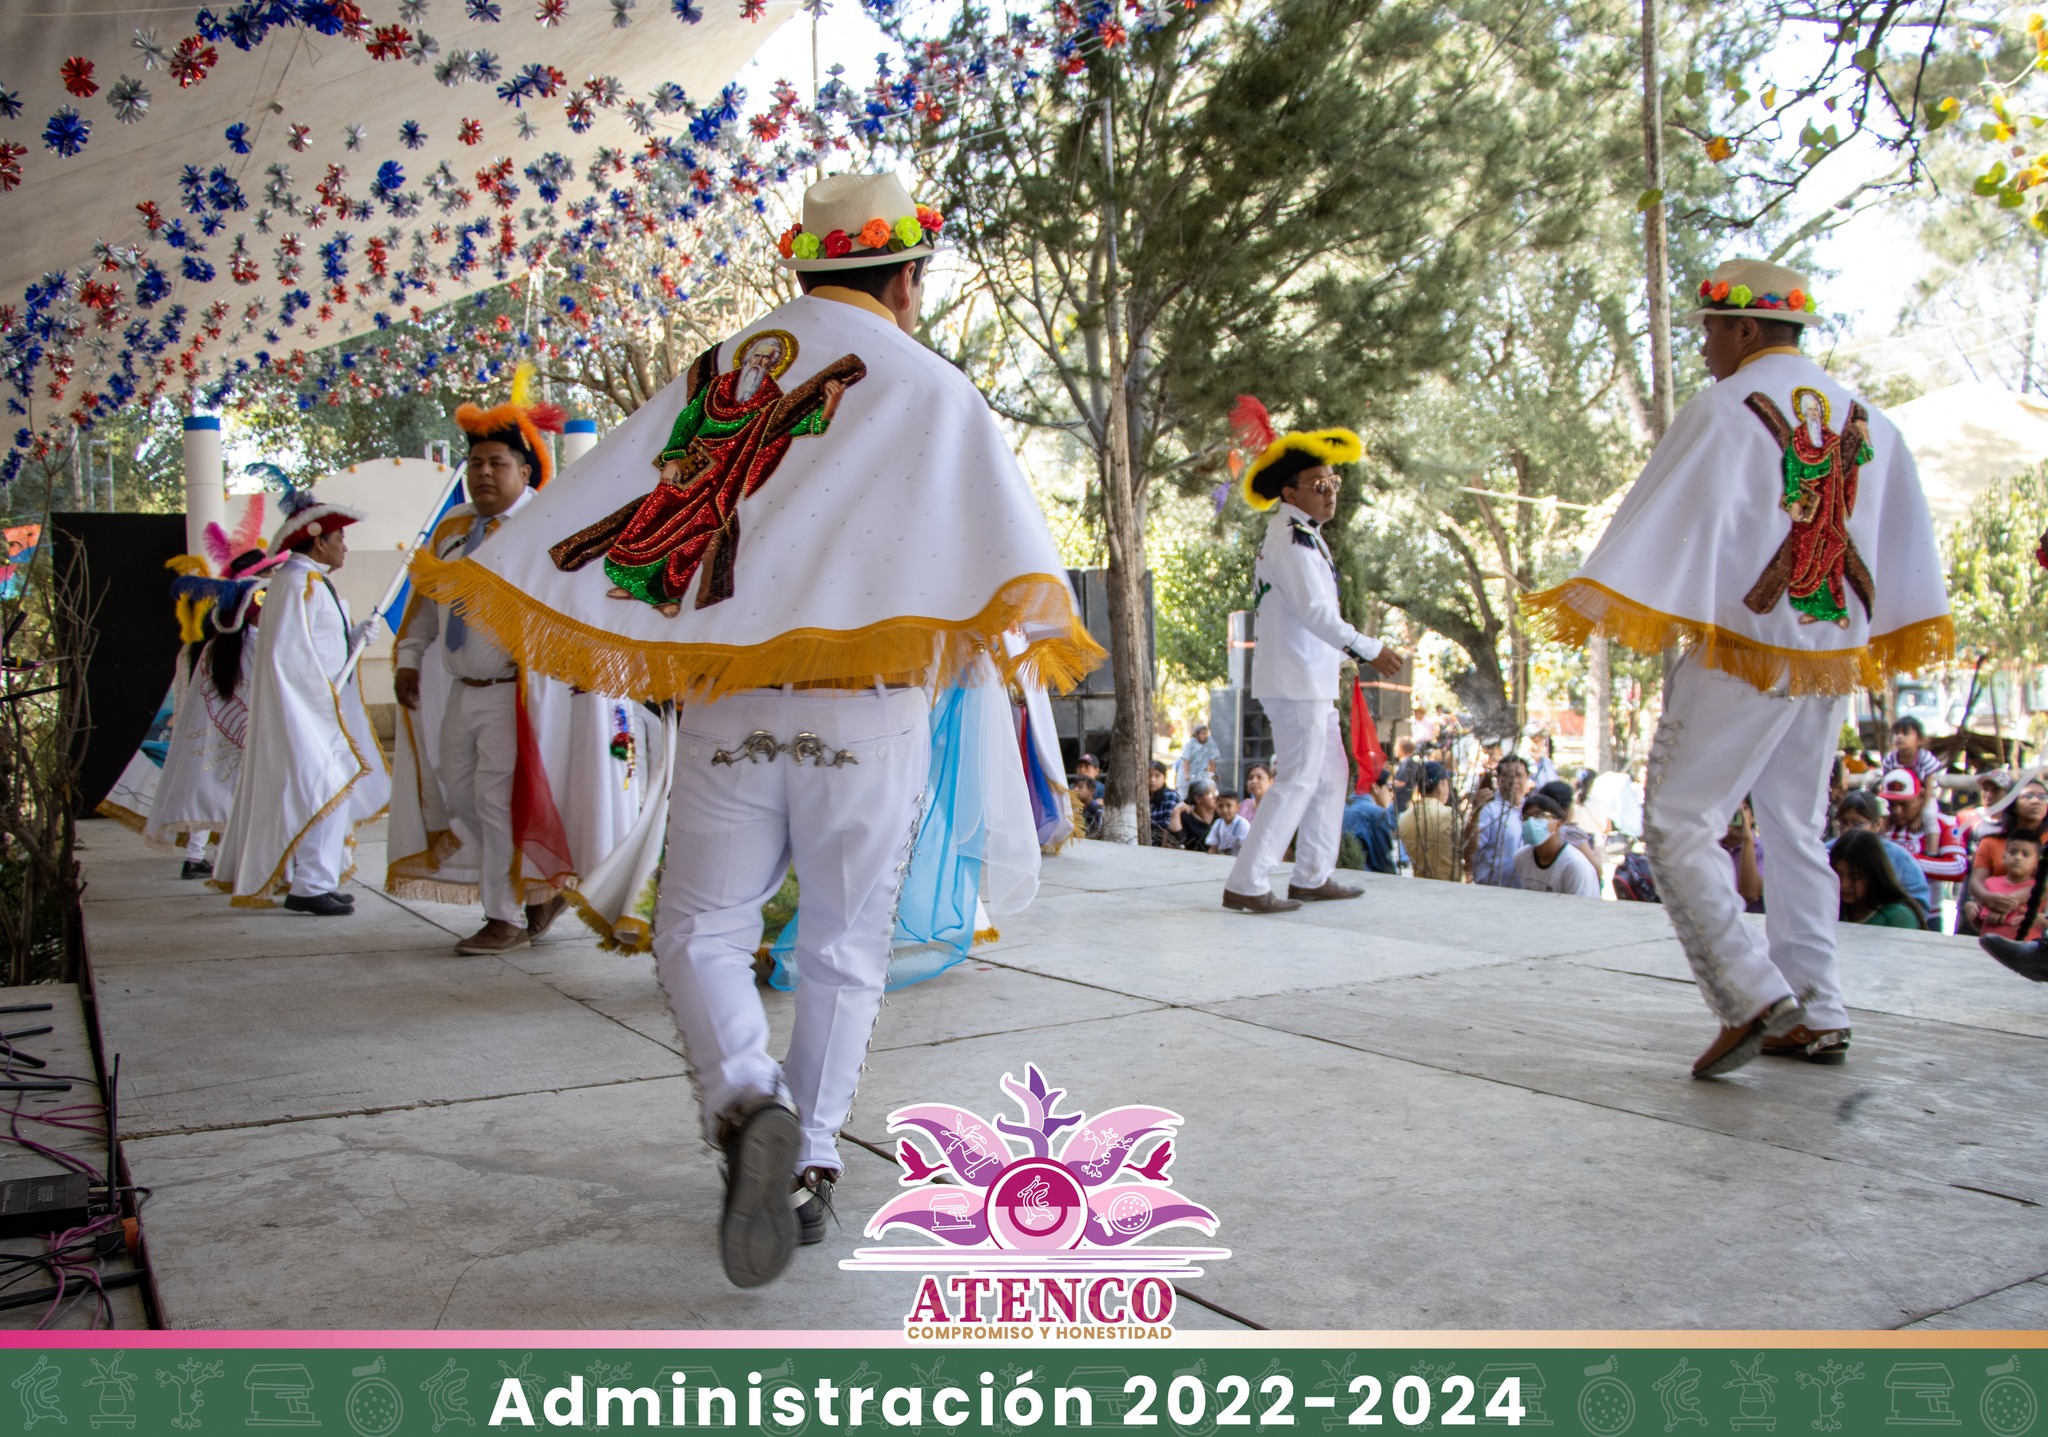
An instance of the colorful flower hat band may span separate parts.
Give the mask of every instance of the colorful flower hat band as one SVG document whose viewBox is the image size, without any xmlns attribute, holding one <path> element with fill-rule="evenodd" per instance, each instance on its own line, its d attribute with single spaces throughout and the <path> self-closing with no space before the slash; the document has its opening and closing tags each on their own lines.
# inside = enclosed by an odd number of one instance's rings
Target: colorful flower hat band
<svg viewBox="0 0 2048 1437">
<path fill-rule="evenodd" d="M 1701 280 L 1697 293 L 1703 308 L 1736 311 L 1772 310 L 1793 313 L 1813 314 L 1818 311 L 1814 296 L 1796 288 L 1786 294 L 1754 292 L 1748 285 L 1710 280 Z"/>
<path fill-rule="evenodd" d="M 944 223 L 942 214 L 920 203 L 912 214 L 901 216 L 892 221 L 879 217 L 870 218 L 858 231 L 852 234 L 837 228 L 821 236 L 805 229 L 799 221 L 778 237 L 778 251 L 783 258 L 800 260 L 839 259 L 867 254 L 900 253 L 937 238 Z"/>
</svg>

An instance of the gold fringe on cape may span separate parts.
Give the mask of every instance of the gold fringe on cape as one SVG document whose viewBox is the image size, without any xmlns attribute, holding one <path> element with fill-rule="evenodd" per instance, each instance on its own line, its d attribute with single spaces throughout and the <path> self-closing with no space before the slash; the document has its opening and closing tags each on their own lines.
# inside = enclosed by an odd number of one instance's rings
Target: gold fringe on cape
<svg viewBox="0 0 2048 1437">
<path fill-rule="evenodd" d="M 145 832 L 147 824 L 145 817 L 109 799 L 104 799 L 97 805 L 95 811 L 98 816 L 114 820 L 140 835 Z"/>
<path fill-rule="evenodd" d="M 1577 647 L 1598 635 L 1643 653 L 1658 653 L 1667 645 L 1682 643 L 1709 667 L 1738 678 L 1767 693 L 1785 683 L 1792 694 L 1846 695 L 1862 688 L 1880 688 L 1891 676 L 1911 673 L 1953 657 L 1955 640 L 1951 616 L 1943 615 L 1870 637 L 1864 647 L 1829 651 L 1794 650 L 1765 644 L 1715 626 L 1674 616 L 1643 606 L 1590 579 L 1576 578 L 1554 588 L 1522 596 L 1521 605 L 1527 627 L 1534 636 Z"/>
<path fill-rule="evenodd" d="M 574 886 L 564 889 L 561 893 L 577 916 L 596 937 L 601 951 L 616 953 L 644 953 L 652 950 L 652 929 L 644 920 L 632 915 L 622 915 L 615 931 Z"/>
<path fill-rule="evenodd" d="M 466 622 L 488 633 L 516 662 L 584 690 L 651 701 L 686 699 L 702 701 L 745 689 L 924 673 L 937 656 L 936 682 L 943 687 L 967 668 L 991 637 L 1019 624 L 1059 630 L 1055 636 L 1034 641 L 1023 655 L 1002 665 L 1008 678 L 1023 672 L 1061 693 L 1071 688 L 1107 656 L 1075 615 L 1064 578 L 1038 574 L 1015 577 L 1002 586 L 977 615 L 962 619 L 902 616 L 852 630 L 793 629 L 760 644 L 742 646 L 638 641 L 589 625 L 547 608 L 474 560 L 442 560 L 422 548 L 409 566 L 414 582 L 427 597 L 458 607 Z"/>
</svg>

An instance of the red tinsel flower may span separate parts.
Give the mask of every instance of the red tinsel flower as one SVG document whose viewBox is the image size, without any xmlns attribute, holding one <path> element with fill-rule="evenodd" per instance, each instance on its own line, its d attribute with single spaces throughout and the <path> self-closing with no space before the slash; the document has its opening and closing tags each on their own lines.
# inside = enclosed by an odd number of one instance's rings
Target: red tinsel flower
<svg viewBox="0 0 2048 1437">
<path fill-rule="evenodd" d="M 539 0 L 535 13 L 535 21 L 545 27 L 551 27 L 559 23 L 565 17 L 568 7 L 568 0 Z"/>
<path fill-rule="evenodd" d="M 482 127 L 480 121 L 473 119 L 466 119 L 461 122 L 458 132 L 458 139 L 467 146 L 473 146 L 479 143 L 482 137 Z"/>
<path fill-rule="evenodd" d="M 81 56 L 73 56 L 64 61 L 60 67 L 60 76 L 66 90 L 75 97 L 89 98 L 98 92 L 99 87 L 92 78 L 94 69 L 93 61 Z"/>
<path fill-rule="evenodd" d="M 758 21 L 765 13 L 765 0 L 742 0 L 741 9 L 742 17 L 750 21 Z"/>
<path fill-rule="evenodd" d="M 218 51 L 198 36 L 191 36 L 180 42 L 170 58 L 169 71 L 181 88 L 188 88 L 202 80 L 218 62 Z"/>
<path fill-rule="evenodd" d="M 1122 25 L 1114 21 L 1105 21 L 1098 29 L 1097 34 L 1104 46 L 1111 49 L 1120 48 L 1128 38 L 1128 33 Z"/>
<path fill-rule="evenodd" d="M 372 40 L 366 47 L 367 53 L 374 59 L 380 61 L 394 61 L 403 58 L 405 44 L 412 39 L 411 32 L 402 26 L 393 24 L 377 27 Z"/>
<path fill-rule="evenodd" d="M 755 137 L 763 141 L 773 141 L 778 138 L 782 131 L 782 125 L 770 115 L 763 114 L 754 116 L 750 122 L 750 126 Z"/>
<path fill-rule="evenodd" d="M 150 233 L 154 234 L 162 228 L 165 222 L 158 207 L 155 202 L 146 200 L 135 206 Z"/>
<path fill-rule="evenodd" d="M 21 183 L 22 175 L 20 160 L 27 152 L 26 147 L 11 141 L 0 140 L 0 192 L 10 191 Z"/>
</svg>

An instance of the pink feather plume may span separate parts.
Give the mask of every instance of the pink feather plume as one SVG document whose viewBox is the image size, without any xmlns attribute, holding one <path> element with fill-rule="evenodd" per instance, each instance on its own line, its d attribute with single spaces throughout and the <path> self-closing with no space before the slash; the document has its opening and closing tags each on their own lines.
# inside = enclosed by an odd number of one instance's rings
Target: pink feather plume
<svg viewBox="0 0 2048 1437">
<path fill-rule="evenodd" d="M 1237 445 L 1252 455 L 1262 452 L 1278 438 L 1266 407 L 1255 397 L 1247 394 L 1238 397 L 1230 412 L 1229 419 Z"/>
</svg>

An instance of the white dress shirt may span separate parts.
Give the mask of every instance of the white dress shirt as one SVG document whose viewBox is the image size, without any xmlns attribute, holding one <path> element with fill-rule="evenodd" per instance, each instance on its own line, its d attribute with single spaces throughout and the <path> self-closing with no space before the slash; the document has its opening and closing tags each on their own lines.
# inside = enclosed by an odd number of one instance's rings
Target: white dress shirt
<svg viewBox="0 0 2048 1437">
<path fill-rule="evenodd" d="M 1334 700 L 1338 695 L 1339 671 L 1347 650 L 1368 662 L 1378 655 L 1383 645 L 1345 622 L 1339 609 L 1336 570 L 1318 524 L 1302 511 L 1283 500 L 1270 516 L 1266 537 L 1255 564 L 1257 618 L 1253 694 L 1256 699 Z"/>
</svg>

